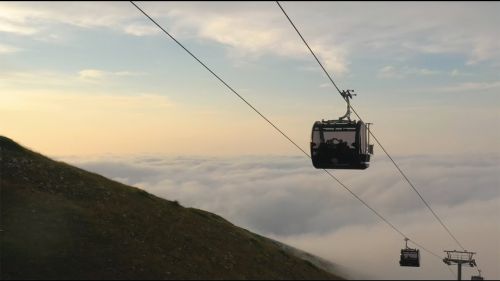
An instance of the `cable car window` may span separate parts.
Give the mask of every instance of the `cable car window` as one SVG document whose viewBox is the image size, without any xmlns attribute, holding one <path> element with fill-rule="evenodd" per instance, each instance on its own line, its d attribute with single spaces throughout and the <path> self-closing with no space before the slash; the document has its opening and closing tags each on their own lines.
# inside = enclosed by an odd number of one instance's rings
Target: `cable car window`
<svg viewBox="0 0 500 281">
<path fill-rule="evenodd" d="M 346 143 L 349 148 L 354 148 L 356 132 L 354 131 L 325 131 L 324 134 L 325 142 L 328 143 L 338 144 L 344 142 Z"/>
<path fill-rule="evenodd" d="M 415 252 L 407 252 L 403 254 L 405 258 L 410 258 L 414 259 L 418 258 L 418 254 Z"/>
<path fill-rule="evenodd" d="M 320 141 L 321 143 L 320 136 L 320 131 L 318 130 L 314 130 L 312 136 L 312 141 L 313 147 L 319 147 Z"/>
<path fill-rule="evenodd" d="M 360 147 L 361 153 L 366 153 L 367 144 L 366 127 L 363 123 L 361 126 L 360 135 Z"/>
</svg>

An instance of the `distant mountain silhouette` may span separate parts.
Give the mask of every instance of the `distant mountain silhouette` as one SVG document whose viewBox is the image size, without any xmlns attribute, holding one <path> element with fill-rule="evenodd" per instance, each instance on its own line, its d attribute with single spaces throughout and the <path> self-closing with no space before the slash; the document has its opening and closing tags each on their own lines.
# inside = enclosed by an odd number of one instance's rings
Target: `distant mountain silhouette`
<svg viewBox="0 0 500 281">
<path fill-rule="evenodd" d="M 303 252 L 299 255 L 276 242 L 233 225 L 219 216 L 197 209 L 181 207 L 178 203 L 159 198 L 140 189 L 128 186 L 49 158 L 24 148 L 8 138 L 0 136 L 0 279 L 226 279 L 339 279 L 339 277 L 322 269 L 320 265 L 303 258 Z"/>
</svg>

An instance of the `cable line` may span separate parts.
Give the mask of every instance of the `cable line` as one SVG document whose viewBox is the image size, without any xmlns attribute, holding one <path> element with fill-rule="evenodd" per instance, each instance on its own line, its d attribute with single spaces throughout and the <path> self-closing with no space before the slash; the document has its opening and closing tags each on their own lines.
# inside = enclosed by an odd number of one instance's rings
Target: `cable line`
<svg viewBox="0 0 500 281">
<path fill-rule="evenodd" d="M 232 92 L 245 103 L 275 129 L 283 136 L 303 153 L 310 158 L 309 154 L 304 150 L 289 137 L 280 129 L 251 104 L 242 96 L 230 86 L 220 77 L 211 69 L 197 57 L 191 52 L 181 43 L 177 40 L 168 32 L 153 19 L 132 1 L 129 2 L 135 6 L 135 7 L 147 17 L 159 28 L 167 35 L 173 40 L 181 47 L 192 57 L 197 61 L 207 70 L 214 76 L 222 83 Z"/>
<path fill-rule="evenodd" d="M 304 154 L 307 158 L 311 158 L 311 156 L 295 142 L 276 125 L 271 121 L 251 104 L 241 95 L 228 84 L 218 75 L 189 50 L 180 42 L 167 31 L 142 9 L 132 1 L 129 2 L 134 6 L 169 37 L 198 62 L 215 77 L 233 93 L 246 104 L 285 138 Z M 323 169 L 326 173 L 328 175 L 338 183 L 359 201 L 393 229 L 395 231 L 404 238 L 407 238 L 414 244 L 435 257 L 441 260 L 441 257 L 435 253 L 427 249 L 415 241 L 412 240 L 372 207 L 352 191 L 343 183 L 329 171 L 325 169 Z"/>
<path fill-rule="evenodd" d="M 426 206 L 441 225 L 457 244 L 464 250 L 466 249 L 462 245 L 440 218 L 437 214 L 426 201 L 420 193 L 395 161 L 387 151 L 371 130 L 369 130 L 370 135 L 374 138 L 377 143 L 388 157 L 406 181 L 417 194 Z M 342 93 L 327 70 L 325 68 L 309 45 L 295 25 L 284 9 L 278 1 L 276 1 L 277 5 L 281 10 L 309 50 L 328 78 L 340 94 L 342 95 Z M 354 112 L 357 117 L 363 122 L 362 118 L 360 116 L 353 107 L 353 106 L 349 104 L 350 109 Z"/>
</svg>

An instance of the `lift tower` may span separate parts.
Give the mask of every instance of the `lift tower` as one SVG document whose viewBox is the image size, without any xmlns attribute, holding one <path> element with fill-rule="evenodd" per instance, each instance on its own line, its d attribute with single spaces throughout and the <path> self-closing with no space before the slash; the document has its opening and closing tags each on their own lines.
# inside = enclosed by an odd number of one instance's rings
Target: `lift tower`
<svg viewBox="0 0 500 281">
<path fill-rule="evenodd" d="M 453 250 L 455 251 L 443 251 L 447 253 L 447 257 L 443 259 L 443 262 L 448 265 L 457 264 L 457 276 L 458 274 L 457 280 L 461 280 L 462 274 L 462 264 L 465 264 L 475 268 L 476 264 L 476 263 L 474 259 L 473 260 L 473 255 L 477 253 L 473 252 L 463 251 L 459 251 Z"/>
</svg>

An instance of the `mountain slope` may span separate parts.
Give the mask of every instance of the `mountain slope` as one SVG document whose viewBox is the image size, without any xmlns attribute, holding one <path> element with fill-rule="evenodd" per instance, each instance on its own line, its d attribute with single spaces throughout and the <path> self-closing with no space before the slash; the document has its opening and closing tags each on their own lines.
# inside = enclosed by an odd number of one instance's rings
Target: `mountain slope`
<svg viewBox="0 0 500 281">
<path fill-rule="evenodd" d="M 218 216 L 201 210 L 181 207 L 178 203 L 158 198 L 139 189 L 121 184 L 63 163 L 54 161 L 24 148 L 7 138 L 0 136 L 0 279 L 203 279 L 336 279 L 339 278 L 286 251 L 270 240 L 235 226 Z"/>
</svg>

